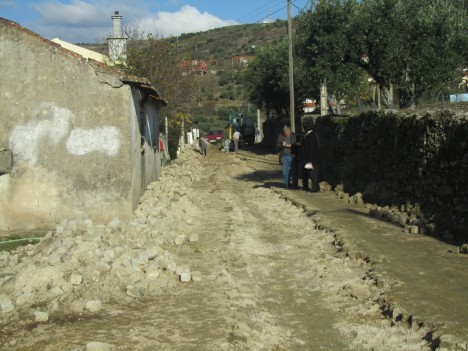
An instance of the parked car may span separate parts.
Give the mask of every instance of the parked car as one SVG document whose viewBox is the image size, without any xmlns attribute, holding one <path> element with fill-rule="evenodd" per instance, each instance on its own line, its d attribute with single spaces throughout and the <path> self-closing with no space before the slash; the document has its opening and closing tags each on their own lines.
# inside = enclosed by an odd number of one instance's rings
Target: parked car
<svg viewBox="0 0 468 351">
<path fill-rule="evenodd" d="M 224 137 L 224 131 L 220 130 L 212 130 L 214 131 L 209 131 L 205 134 L 204 138 L 210 142 L 211 143 L 221 143 Z"/>
</svg>

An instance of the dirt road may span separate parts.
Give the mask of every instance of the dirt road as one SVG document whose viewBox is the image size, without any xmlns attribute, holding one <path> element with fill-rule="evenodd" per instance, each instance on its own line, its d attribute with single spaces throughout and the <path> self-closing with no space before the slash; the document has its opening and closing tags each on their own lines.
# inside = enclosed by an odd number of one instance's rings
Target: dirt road
<svg viewBox="0 0 468 351">
<path fill-rule="evenodd" d="M 10 341 L 2 349 L 21 350 L 86 350 L 86 344 L 91 341 L 98 341 L 114 345 L 114 350 L 432 350 L 424 338 L 428 331 L 423 328 L 410 328 L 384 316 L 379 302 L 384 292 L 372 277 L 372 266 L 363 259 L 345 255 L 335 241 L 333 232 L 318 228 L 310 213 L 290 202 L 256 178 L 247 161 L 231 155 L 226 155 L 211 148 L 206 159 L 195 153 L 188 156 L 197 158 L 203 176 L 191 185 L 190 193 L 197 201 L 185 214 L 185 221 L 191 224 L 191 232 L 198 235 L 199 240 L 173 248 L 179 258 L 178 265 L 190 265 L 190 271 L 200 273 L 200 280 L 185 283 L 171 282 L 163 294 L 128 305 L 106 305 L 99 316 L 59 321 L 43 324 L 31 330 L 19 330 L 12 334 Z M 257 160 L 266 164 L 274 163 L 274 158 Z M 171 209 L 177 211 L 177 199 Z"/>
</svg>

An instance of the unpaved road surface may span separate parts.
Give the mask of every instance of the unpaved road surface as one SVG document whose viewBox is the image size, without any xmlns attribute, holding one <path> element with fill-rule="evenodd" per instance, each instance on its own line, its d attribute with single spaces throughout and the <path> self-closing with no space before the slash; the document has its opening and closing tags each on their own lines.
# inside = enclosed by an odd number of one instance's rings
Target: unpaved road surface
<svg viewBox="0 0 468 351">
<path fill-rule="evenodd" d="M 372 278 L 372 268 L 366 260 L 344 254 L 336 244 L 333 232 L 319 228 L 310 213 L 290 202 L 255 177 L 244 177 L 253 171 L 247 162 L 238 156 L 226 155 L 210 148 L 208 157 L 204 159 L 192 150 L 186 151 L 184 157 L 196 158 L 202 177 L 191 184 L 190 195 L 197 200 L 185 215 L 186 222 L 191 224 L 191 232 L 198 235 L 198 240 L 173 248 L 179 259 L 178 265 L 189 265 L 192 272 L 200 272 L 200 280 L 185 283 L 175 282 L 159 295 L 129 304 L 105 304 L 101 314 L 41 324 L 29 330 L 15 330 L 1 348 L 7 350 L 86 350 L 86 343 L 97 341 L 114 345 L 114 350 L 430 350 L 436 348 L 426 342 L 428 330 L 422 327 L 401 325 L 382 313 L 381 298 L 385 293 Z M 177 198 L 170 209 L 177 211 Z M 261 162 L 272 163 L 275 159 L 266 159 Z"/>
</svg>

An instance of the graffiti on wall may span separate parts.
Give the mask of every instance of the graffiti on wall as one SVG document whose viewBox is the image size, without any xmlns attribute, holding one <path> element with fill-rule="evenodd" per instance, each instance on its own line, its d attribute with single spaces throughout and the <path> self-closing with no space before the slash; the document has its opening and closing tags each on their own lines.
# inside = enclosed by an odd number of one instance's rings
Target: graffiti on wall
<svg viewBox="0 0 468 351">
<path fill-rule="evenodd" d="M 40 107 L 35 115 L 35 119 L 24 124 L 17 125 L 10 134 L 9 141 L 9 146 L 15 158 L 24 161 L 30 165 L 34 165 L 38 162 L 40 149 L 45 145 L 52 147 L 56 147 L 66 138 L 65 145 L 67 150 L 71 155 L 82 156 L 94 152 L 102 152 L 109 156 L 113 156 L 117 155 L 120 148 L 122 137 L 119 129 L 112 126 L 102 126 L 92 129 L 74 128 L 75 115 L 70 110 L 50 104 L 45 104 Z"/>
<path fill-rule="evenodd" d="M 121 138 L 119 129 L 112 126 L 103 126 L 92 129 L 88 129 L 76 128 L 72 130 L 69 137 L 66 142 L 66 147 L 69 153 L 73 155 L 84 155 L 96 151 L 104 153 L 110 156 L 116 156 L 120 148 L 120 142 Z"/>
</svg>

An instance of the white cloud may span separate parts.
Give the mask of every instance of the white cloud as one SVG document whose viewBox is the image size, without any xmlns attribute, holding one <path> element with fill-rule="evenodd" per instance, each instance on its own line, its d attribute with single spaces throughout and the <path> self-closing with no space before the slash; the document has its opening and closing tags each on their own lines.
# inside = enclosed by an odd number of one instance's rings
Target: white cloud
<svg viewBox="0 0 468 351">
<path fill-rule="evenodd" d="M 146 6 L 143 0 L 139 0 L 133 1 L 131 5 L 126 1 L 120 1 L 100 0 L 94 1 L 72 0 L 70 4 L 63 3 L 58 0 L 51 0 L 34 5 L 34 7 L 40 15 L 41 22 L 53 25 L 68 25 L 85 27 L 89 25 L 96 26 L 104 26 L 106 22 L 116 10 L 126 14 L 129 17 L 140 16 L 144 14 Z"/>
<path fill-rule="evenodd" d="M 203 31 L 210 29 L 237 24 L 237 22 L 232 20 L 224 20 L 217 17 L 206 12 L 201 13 L 197 8 L 188 5 L 182 7 L 178 12 L 160 12 L 153 14 L 149 14 L 141 18 L 141 27 L 145 29 L 148 32 L 155 32 L 164 35 L 178 35 L 184 33 Z"/>
<path fill-rule="evenodd" d="M 123 23 L 134 23 L 144 31 L 166 36 L 195 32 L 236 24 L 234 20 L 224 20 L 207 12 L 201 12 L 193 6 L 183 6 L 179 11 L 173 12 L 161 11 L 152 13 L 149 6 L 150 0 L 135 0 L 131 1 L 123 0 L 72 0 L 68 2 L 61 0 L 49 0 L 37 3 L 33 6 L 39 15 L 39 22 L 29 28 L 50 39 L 56 37 L 74 43 L 83 43 L 104 42 L 106 37 L 112 33 L 112 24 L 111 17 L 115 11 L 119 11 L 123 18 Z M 7 0 L 0 0 L 1 3 Z"/>
<path fill-rule="evenodd" d="M 133 0 L 130 5 L 128 1 L 102 0 L 85 1 L 81 0 L 73 0 L 69 3 L 57 0 L 48 0 L 48 1 L 37 3 L 33 6 L 39 15 L 39 22 L 31 29 L 50 39 L 56 37 L 73 43 L 80 42 L 103 42 L 108 35 L 112 33 L 112 22 L 111 17 L 115 11 L 119 11 L 127 21 L 133 18 L 143 16 L 147 10 L 147 7 L 144 0 Z"/>
</svg>

